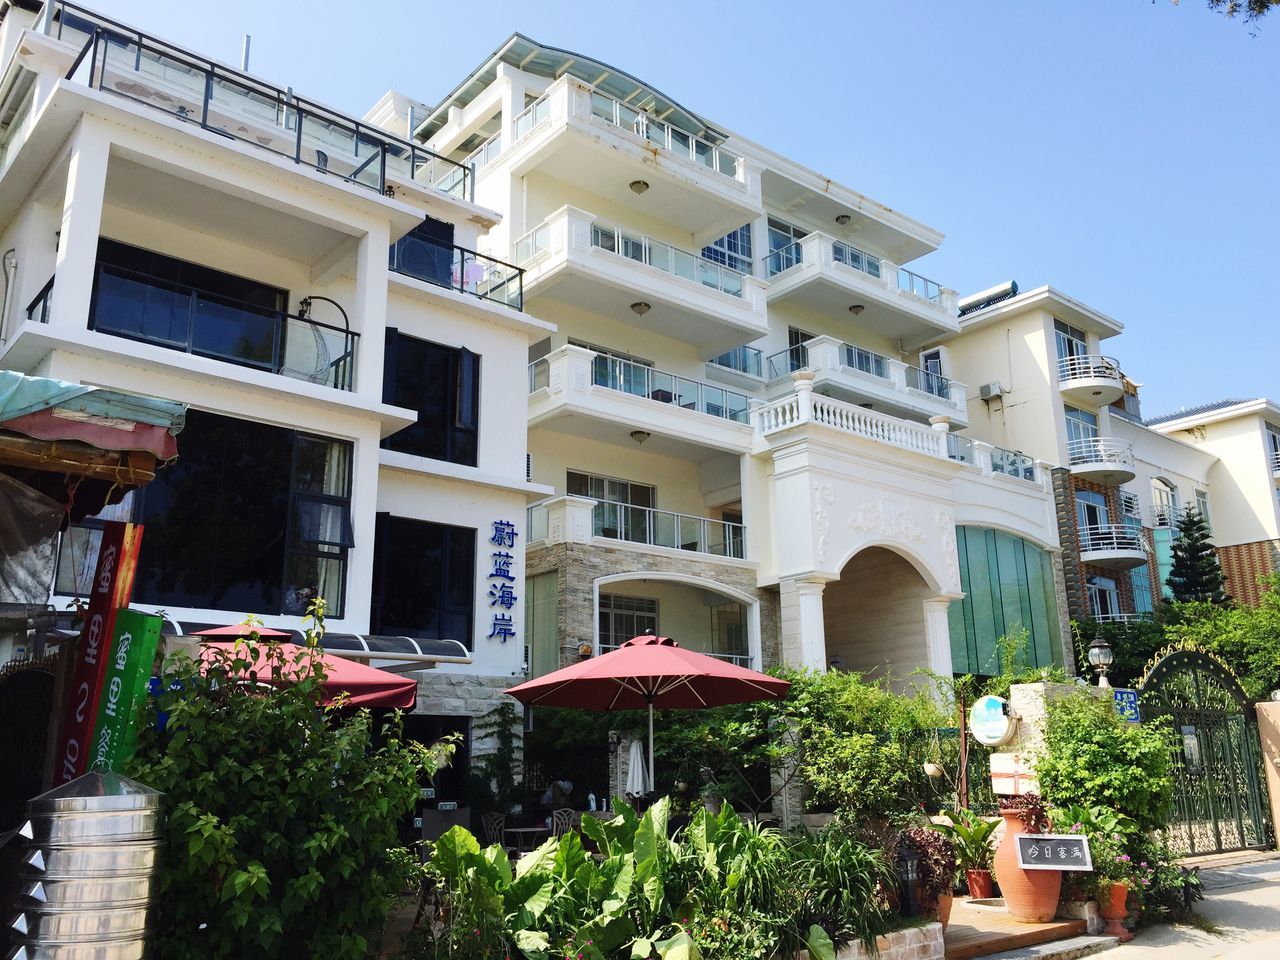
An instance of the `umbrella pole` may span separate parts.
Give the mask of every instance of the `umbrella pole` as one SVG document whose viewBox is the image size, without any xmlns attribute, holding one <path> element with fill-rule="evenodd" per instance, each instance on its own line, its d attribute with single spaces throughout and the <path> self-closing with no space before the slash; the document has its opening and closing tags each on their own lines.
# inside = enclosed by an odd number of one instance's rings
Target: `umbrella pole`
<svg viewBox="0 0 1280 960">
<path fill-rule="evenodd" d="M 649 759 L 648 782 L 649 793 L 653 794 L 655 784 L 654 751 L 653 704 L 652 698 L 650 698 L 648 704 L 648 749 Z"/>
</svg>

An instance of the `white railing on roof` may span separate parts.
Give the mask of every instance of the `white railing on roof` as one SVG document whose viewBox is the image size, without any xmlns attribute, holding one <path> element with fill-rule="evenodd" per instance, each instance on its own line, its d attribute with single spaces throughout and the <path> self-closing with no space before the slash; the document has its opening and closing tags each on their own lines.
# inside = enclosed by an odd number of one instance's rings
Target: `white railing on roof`
<svg viewBox="0 0 1280 960">
<path fill-rule="evenodd" d="M 619 128 L 629 130 L 648 141 L 733 179 L 741 179 L 744 162 L 742 158 L 722 149 L 717 145 L 653 117 L 597 90 L 591 90 L 591 111 L 593 116 Z"/>
<path fill-rule="evenodd" d="M 1132 445 L 1124 440 L 1099 437 L 1087 437 L 1068 441 L 1068 459 L 1071 466 L 1089 463 L 1110 463 L 1131 466 L 1133 461 Z"/>
<path fill-rule="evenodd" d="M 1120 380 L 1122 375 L 1119 363 L 1114 358 L 1098 355 L 1079 355 L 1059 358 L 1059 380 L 1064 381 L 1075 379 L 1105 379 Z"/>
<path fill-rule="evenodd" d="M 1145 550 L 1140 527 L 1123 524 L 1106 523 L 1084 526 L 1079 529 L 1079 543 L 1081 552 L 1092 552 L 1141 551 Z"/>
</svg>

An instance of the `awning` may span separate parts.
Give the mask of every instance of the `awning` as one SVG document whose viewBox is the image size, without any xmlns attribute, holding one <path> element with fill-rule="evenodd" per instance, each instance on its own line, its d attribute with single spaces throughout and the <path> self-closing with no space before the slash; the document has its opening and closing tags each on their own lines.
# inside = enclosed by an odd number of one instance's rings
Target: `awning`
<svg viewBox="0 0 1280 960">
<path fill-rule="evenodd" d="M 326 706 L 344 697 L 343 705 L 353 707 L 372 707 L 412 709 L 416 701 L 417 681 L 357 663 L 325 652 L 320 655 L 326 672 L 324 684 Z M 202 647 L 229 650 L 236 646 L 236 641 L 202 641 Z M 281 643 L 281 647 L 288 660 L 292 661 L 302 650 L 297 644 Z"/>
</svg>

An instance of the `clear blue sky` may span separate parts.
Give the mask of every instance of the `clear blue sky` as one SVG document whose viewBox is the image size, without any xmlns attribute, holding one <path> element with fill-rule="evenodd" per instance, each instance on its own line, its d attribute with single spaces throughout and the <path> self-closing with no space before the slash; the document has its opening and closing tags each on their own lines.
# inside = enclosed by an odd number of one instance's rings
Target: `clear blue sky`
<svg viewBox="0 0 1280 960">
<path fill-rule="evenodd" d="M 357 115 L 391 87 L 433 104 L 515 31 L 604 61 L 644 79 L 709 118 L 945 232 L 943 248 L 917 263 L 918 270 L 966 294 L 1012 277 L 1025 289 L 1050 283 L 1127 325 L 1108 348 L 1143 387 L 1145 415 L 1229 396 L 1280 395 L 1280 10 L 1255 30 L 1207 11 L 1203 0 L 1002 0 L 745 2 L 651 0 L 643 4 L 469 0 L 378 0 L 341 4 L 326 0 L 220 0 L 216 4 L 147 0 L 88 0 L 93 5 L 152 34 L 238 64 L 243 32 L 253 34 L 252 72 Z"/>
</svg>

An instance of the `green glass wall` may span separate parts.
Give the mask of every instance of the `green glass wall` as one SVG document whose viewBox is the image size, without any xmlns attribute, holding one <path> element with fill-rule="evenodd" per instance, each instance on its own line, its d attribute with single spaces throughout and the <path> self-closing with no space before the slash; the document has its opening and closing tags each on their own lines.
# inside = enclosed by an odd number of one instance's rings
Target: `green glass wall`
<svg viewBox="0 0 1280 960">
<path fill-rule="evenodd" d="M 1173 597 L 1171 589 L 1167 586 L 1167 581 L 1172 569 L 1173 553 L 1172 549 L 1176 531 L 1167 527 L 1156 527 L 1153 532 L 1153 540 L 1157 565 L 1158 578 L 1163 599 L 1171 601 Z"/>
<path fill-rule="evenodd" d="M 956 530 L 961 586 L 966 598 L 949 604 L 949 622 L 954 673 L 994 674 L 999 672 L 997 638 L 1025 629 L 1029 635 L 1025 657 L 1036 667 L 1061 663 L 1060 630 L 1051 555 L 1028 541 L 1006 533 L 982 527 L 960 526 Z"/>
</svg>

